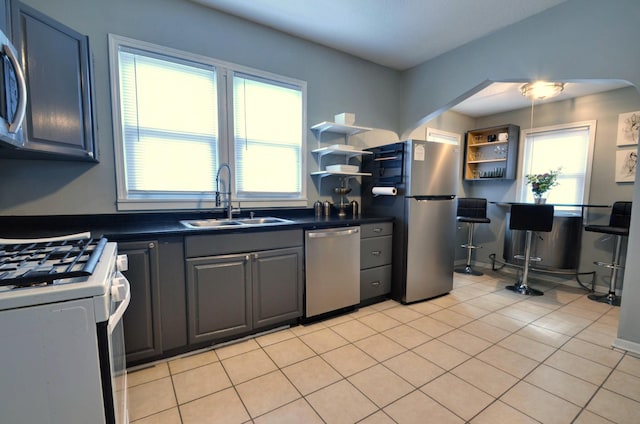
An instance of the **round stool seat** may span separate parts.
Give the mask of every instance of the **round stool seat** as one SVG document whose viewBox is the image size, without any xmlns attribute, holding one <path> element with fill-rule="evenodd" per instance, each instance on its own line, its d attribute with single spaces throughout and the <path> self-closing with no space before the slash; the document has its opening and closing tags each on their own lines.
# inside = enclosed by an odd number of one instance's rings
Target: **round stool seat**
<svg viewBox="0 0 640 424">
<path fill-rule="evenodd" d="M 489 223 L 492 221 L 488 218 L 484 217 L 476 217 L 458 216 L 457 219 L 458 222 L 475 223 Z"/>
<path fill-rule="evenodd" d="M 614 235 L 627 236 L 629 235 L 629 228 L 609 226 L 603 225 L 585 225 L 585 231 L 595 232 Z"/>
</svg>

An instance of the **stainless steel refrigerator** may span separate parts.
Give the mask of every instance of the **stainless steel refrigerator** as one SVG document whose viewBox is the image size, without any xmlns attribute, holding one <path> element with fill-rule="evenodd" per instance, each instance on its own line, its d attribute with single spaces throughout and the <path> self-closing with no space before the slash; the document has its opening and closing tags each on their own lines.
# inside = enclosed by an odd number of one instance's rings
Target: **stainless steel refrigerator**
<svg viewBox="0 0 640 424">
<path fill-rule="evenodd" d="M 393 298 L 404 303 L 416 302 L 448 293 L 453 287 L 453 275 L 455 243 L 457 181 L 459 174 L 459 145 L 413 140 L 407 140 L 401 142 L 369 149 L 374 154 L 365 156 L 363 160 L 363 172 L 372 172 L 372 177 L 363 177 L 362 199 L 363 212 L 395 217 L 393 239 L 393 265 L 391 294 Z M 378 195 L 373 193 L 386 192 L 394 188 L 398 191 L 394 194 Z"/>
</svg>

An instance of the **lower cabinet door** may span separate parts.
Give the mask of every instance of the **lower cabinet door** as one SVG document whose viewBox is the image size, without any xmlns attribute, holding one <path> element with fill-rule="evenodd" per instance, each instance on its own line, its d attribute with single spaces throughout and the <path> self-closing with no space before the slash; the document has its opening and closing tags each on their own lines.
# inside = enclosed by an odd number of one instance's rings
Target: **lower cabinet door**
<svg viewBox="0 0 640 424">
<path fill-rule="evenodd" d="M 391 265 L 384 266 L 361 270 L 360 275 L 360 285 L 361 301 L 383 295 L 388 294 L 391 289 L 391 281 L 392 269 Z"/>
<path fill-rule="evenodd" d="M 276 324 L 302 316 L 303 310 L 303 247 L 297 247 L 257 252 L 252 254 L 253 287 L 253 328 L 263 327 Z"/>
<path fill-rule="evenodd" d="M 130 283 L 131 289 L 131 301 L 123 317 L 126 358 L 129 363 L 158 355 L 162 353 L 160 318 L 159 278 L 159 269 L 157 241 L 142 241 L 134 242 L 118 243 L 118 250 L 120 254 L 126 254 L 128 258 L 128 270 L 123 272 Z"/>
<path fill-rule="evenodd" d="M 251 279 L 250 254 L 239 254 L 187 259 L 187 286 L 189 338 L 189 344 L 224 338 L 249 331 L 252 327 L 251 296 Z"/>
</svg>

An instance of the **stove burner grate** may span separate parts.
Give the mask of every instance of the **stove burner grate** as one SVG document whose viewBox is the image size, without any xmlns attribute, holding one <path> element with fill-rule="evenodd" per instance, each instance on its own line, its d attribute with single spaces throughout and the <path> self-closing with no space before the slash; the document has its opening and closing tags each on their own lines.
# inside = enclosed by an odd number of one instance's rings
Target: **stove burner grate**
<svg viewBox="0 0 640 424">
<path fill-rule="evenodd" d="M 92 274 L 107 242 L 106 238 L 95 239 L 90 238 L 29 243 L 7 244 L 0 244 L 0 286 L 13 286 L 22 287 L 43 284 L 50 284 L 59 279 L 87 276 Z"/>
</svg>

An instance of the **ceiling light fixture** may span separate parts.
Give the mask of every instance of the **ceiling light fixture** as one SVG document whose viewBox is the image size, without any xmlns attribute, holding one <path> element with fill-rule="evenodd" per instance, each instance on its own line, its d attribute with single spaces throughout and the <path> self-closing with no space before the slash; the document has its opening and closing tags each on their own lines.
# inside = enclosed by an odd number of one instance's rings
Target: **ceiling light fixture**
<svg viewBox="0 0 640 424">
<path fill-rule="evenodd" d="M 540 81 L 530 83 L 526 83 L 520 87 L 520 91 L 522 95 L 533 100 L 539 100 L 551 98 L 556 96 L 562 92 L 565 84 L 563 83 Z"/>
</svg>

